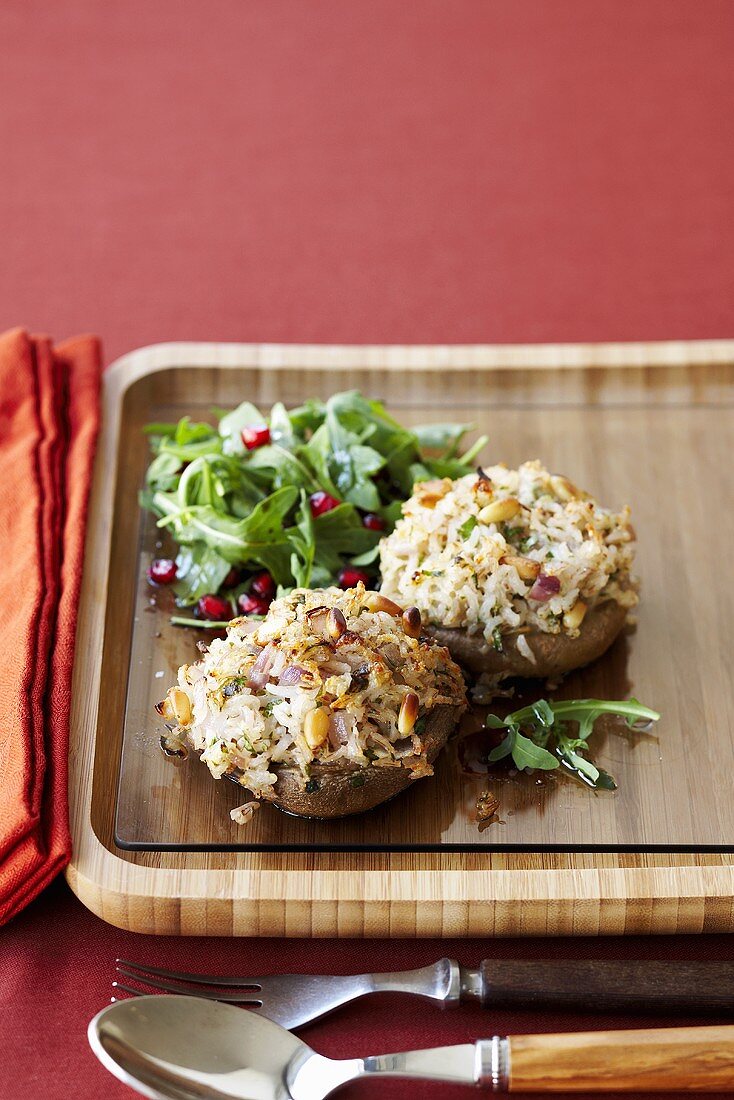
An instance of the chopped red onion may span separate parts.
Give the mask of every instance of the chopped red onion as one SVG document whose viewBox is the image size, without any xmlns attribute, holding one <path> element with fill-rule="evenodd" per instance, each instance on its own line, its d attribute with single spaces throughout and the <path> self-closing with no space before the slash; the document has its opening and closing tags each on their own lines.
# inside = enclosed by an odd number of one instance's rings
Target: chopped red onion
<svg viewBox="0 0 734 1100">
<path fill-rule="evenodd" d="M 350 732 L 350 728 L 349 723 L 345 715 L 342 711 L 337 711 L 332 713 L 330 721 L 329 740 L 334 748 L 347 743 Z"/>
<path fill-rule="evenodd" d="M 276 652 L 275 648 L 271 643 L 261 650 L 250 672 L 249 683 L 251 687 L 260 688 L 264 687 L 269 680 L 270 672 Z"/>
<path fill-rule="evenodd" d="M 279 679 L 280 686 L 292 686 L 298 684 L 303 674 L 303 669 L 296 665 L 289 665 L 282 672 Z"/>
<path fill-rule="evenodd" d="M 530 590 L 528 594 L 528 598 L 542 603 L 547 602 L 554 596 L 559 593 L 561 586 L 559 578 L 555 576 L 545 574 L 541 572 Z"/>
</svg>

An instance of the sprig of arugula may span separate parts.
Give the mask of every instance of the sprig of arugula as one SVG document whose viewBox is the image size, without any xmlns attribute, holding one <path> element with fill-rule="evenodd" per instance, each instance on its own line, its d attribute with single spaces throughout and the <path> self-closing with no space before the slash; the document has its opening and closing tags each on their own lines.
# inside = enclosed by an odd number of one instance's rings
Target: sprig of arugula
<svg viewBox="0 0 734 1100">
<path fill-rule="evenodd" d="M 518 770 L 537 769 L 548 771 L 563 767 L 594 789 L 616 790 L 616 781 L 605 771 L 597 767 L 587 755 L 589 738 L 599 717 L 605 714 L 623 717 L 631 729 L 657 721 L 661 715 L 632 698 L 626 701 L 610 701 L 595 699 L 550 702 L 544 699 L 514 711 L 503 718 L 489 713 L 485 721 L 486 728 L 506 731 L 504 738 L 488 755 L 488 762 L 496 762 L 510 755 Z"/>
</svg>

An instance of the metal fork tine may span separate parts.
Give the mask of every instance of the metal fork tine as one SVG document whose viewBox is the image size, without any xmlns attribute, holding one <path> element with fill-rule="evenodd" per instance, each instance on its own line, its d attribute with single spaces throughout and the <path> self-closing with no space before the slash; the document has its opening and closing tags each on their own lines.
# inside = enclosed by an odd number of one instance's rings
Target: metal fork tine
<svg viewBox="0 0 734 1100">
<path fill-rule="evenodd" d="M 211 985 L 219 985 L 231 987 L 244 987 L 256 990 L 262 989 L 259 979 L 226 976 L 208 975 L 190 972 L 178 972 L 134 962 L 124 959 L 116 959 L 117 969 L 132 976 L 140 974 L 151 974 L 176 981 L 184 981 L 196 984 Z M 128 970 L 121 970 L 124 966 Z"/>
<path fill-rule="evenodd" d="M 118 965 L 117 972 L 134 979 L 143 985 L 173 993 L 188 994 L 201 998 L 226 1002 L 260 1007 L 263 1002 L 249 992 L 237 992 L 233 990 L 218 992 L 202 989 L 199 984 L 193 988 L 185 983 L 168 981 L 160 978 L 141 975 L 124 967 Z M 121 988 L 129 989 L 121 983 L 116 983 Z"/>
</svg>

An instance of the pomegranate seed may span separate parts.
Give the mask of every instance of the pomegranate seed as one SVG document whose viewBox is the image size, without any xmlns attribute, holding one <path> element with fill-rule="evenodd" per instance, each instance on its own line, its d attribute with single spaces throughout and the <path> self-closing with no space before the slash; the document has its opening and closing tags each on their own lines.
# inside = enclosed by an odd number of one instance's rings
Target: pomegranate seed
<svg viewBox="0 0 734 1100">
<path fill-rule="evenodd" d="M 148 577 L 152 583 L 165 585 L 170 584 L 177 578 L 177 567 L 175 561 L 168 559 L 154 559 L 148 570 Z"/>
<path fill-rule="evenodd" d="M 250 591 L 255 595 L 263 598 L 269 601 L 275 597 L 276 591 L 276 585 L 274 579 L 266 569 L 253 576 L 250 587 Z"/>
<path fill-rule="evenodd" d="M 241 576 L 241 572 L 238 568 L 232 567 L 222 582 L 222 587 L 227 588 L 233 588 L 240 582 Z"/>
<path fill-rule="evenodd" d="M 312 515 L 315 518 L 338 507 L 342 502 L 324 491 L 319 491 L 312 494 L 309 499 L 310 507 Z"/>
<path fill-rule="evenodd" d="M 199 599 L 197 606 L 199 617 L 213 621 L 225 621 L 229 622 L 233 616 L 233 611 L 232 606 L 228 600 L 214 594 L 206 594 Z"/>
<path fill-rule="evenodd" d="M 365 586 L 369 586 L 370 580 L 370 576 L 365 570 L 348 566 L 341 569 L 337 578 L 339 586 L 344 589 L 355 587 L 361 581 Z"/>
<path fill-rule="evenodd" d="M 248 425 L 242 430 L 241 434 L 242 442 L 249 451 L 270 443 L 270 431 L 268 425 Z"/>
<path fill-rule="evenodd" d="M 266 615 L 269 609 L 270 601 L 266 598 L 261 596 L 244 593 L 238 598 L 238 606 L 240 611 L 245 615 Z"/>
<path fill-rule="evenodd" d="M 385 522 L 382 517 L 375 513 L 368 513 L 363 516 L 362 522 L 364 527 L 370 530 L 381 531 L 385 529 Z"/>
</svg>

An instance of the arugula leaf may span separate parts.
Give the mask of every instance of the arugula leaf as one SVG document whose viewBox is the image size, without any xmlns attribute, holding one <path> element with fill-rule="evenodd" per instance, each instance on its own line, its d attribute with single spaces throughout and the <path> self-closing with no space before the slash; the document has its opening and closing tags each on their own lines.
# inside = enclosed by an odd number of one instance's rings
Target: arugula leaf
<svg viewBox="0 0 734 1100">
<path fill-rule="evenodd" d="M 215 621 L 202 619 L 186 616 L 171 616 L 170 621 L 172 625 L 191 627 L 202 630 L 225 630 L 229 625 L 229 621 Z M 258 619 L 264 617 L 253 615 L 249 618 Z"/>
<path fill-rule="evenodd" d="M 162 437 L 175 435 L 177 424 L 169 422 L 151 422 L 144 426 L 142 430 L 146 435 Z"/>
<path fill-rule="evenodd" d="M 404 432 L 395 437 L 393 446 L 386 456 L 386 468 L 393 484 L 399 489 L 401 497 L 405 499 L 410 496 L 417 481 L 430 479 L 430 471 L 418 462 L 419 454 L 415 439 L 410 433 Z"/>
<path fill-rule="evenodd" d="M 167 491 L 175 489 L 178 483 L 178 478 L 181 467 L 181 462 L 175 455 L 164 452 L 157 455 L 150 464 L 146 473 L 146 485 L 153 490 L 160 489 Z"/>
<path fill-rule="evenodd" d="M 291 410 L 288 414 L 293 430 L 300 438 L 305 438 L 308 433 L 313 433 L 323 422 L 325 415 L 325 406 L 323 402 L 317 399 L 308 399 L 303 405 Z"/>
<path fill-rule="evenodd" d="M 184 446 L 206 440 L 211 440 L 216 434 L 210 424 L 203 422 L 192 422 L 189 416 L 185 416 L 177 423 L 173 437 L 174 443 L 178 446 Z"/>
<path fill-rule="evenodd" d="M 558 767 L 558 761 L 555 756 L 529 738 L 517 731 L 512 750 L 512 757 L 516 767 L 520 770 L 528 768 L 547 770 L 552 770 Z"/>
<path fill-rule="evenodd" d="M 327 570 L 333 577 L 342 565 L 342 556 L 361 555 L 377 546 L 381 536 L 381 532 L 369 530 L 363 526 L 361 518 L 355 508 L 351 504 L 345 503 L 321 515 L 313 521 L 313 530 L 315 545 L 314 561 Z"/>
<path fill-rule="evenodd" d="M 403 501 L 396 500 L 386 505 L 379 511 L 386 522 L 387 528 L 390 531 L 401 517 L 402 513 Z"/>
<path fill-rule="evenodd" d="M 489 752 L 488 761 L 495 762 L 510 755 L 519 771 L 526 768 L 552 770 L 562 766 L 593 788 L 611 790 L 616 789 L 615 779 L 584 755 L 588 750 L 588 739 L 598 718 L 606 713 L 624 717 L 628 724 L 657 721 L 661 715 L 633 699 L 626 701 L 609 701 L 593 699 L 551 702 L 541 699 L 502 718 L 490 713 L 486 716 L 485 727 L 489 729 L 506 729 L 507 733 L 501 743 Z M 570 722 L 578 727 L 574 737 L 569 730 Z"/>
<path fill-rule="evenodd" d="M 157 525 L 172 527 L 179 543 L 203 541 L 217 550 L 220 556 L 232 564 L 260 565 L 270 570 L 277 584 L 290 586 L 292 577 L 290 571 L 291 544 L 284 530 L 284 520 L 298 496 L 298 489 L 284 486 L 256 505 L 246 518 L 237 520 L 218 512 L 209 505 L 190 505 L 182 507 L 168 495 L 160 492 L 154 495 L 154 506 L 161 516 Z"/>
<path fill-rule="evenodd" d="M 158 454 L 170 454 L 179 460 L 179 465 L 191 462 L 197 458 L 219 452 L 221 448 L 220 442 L 213 437 L 186 443 L 179 443 L 167 437 L 159 443 Z"/>
<path fill-rule="evenodd" d="M 517 734 L 517 732 L 514 728 L 510 728 L 502 742 L 489 752 L 487 758 L 491 762 L 496 762 L 510 755 L 512 752 Z"/>
<path fill-rule="evenodd" d="M 296 587 L 304 588 L 309 586 L 312 576 L 316 546 L 313 527 L 314 522 L 306 494 L 302 491 L 297 517 L 297 525 L 287 531 L 294 551 L 291 557 L 291 569 Z"/>
<path fill-rule="evenodd" d="M 413 432 L 421 449 L 442 453 L 444 457 L 450 457 L 455 454 L 462 438 L 474 426 L 470 424 L 436 424 L 422 425 L 414 428 Z"/>
<path fill-rule="evenodd" d="M 314 481 L 324 490 L 337 499 L 339 499 L 339 491 L 333 481 L 329 467 L 329 459 L 331 448 L 329 430 L 327 424 L 321 424 L 315 431 L 307 443 L 298 448 L 297 453 L 302 462 L 311 470 L 314 476 Z"/>
<path fill-rule="evenodd" d="M 318 481 L 314 479 L 306 465 L 293 453 L 279 444 L 274 443 L 260 447 L 250 453 L 247 469 L 268 471 L 273 487 L 278 488 L 287 485 L 295 486 L 306 489 L 310 492 L 316 491 L 319 487 Z"/>
<path fill-rule="evenodd" d="M 265 418 L 255 405 L 246 401 L 220 419 L 218 430 L 223 442 L 223 447 L 226 453 L 233 454 L 244 454 L 247 450 L 242 440 L 242 430 L 246 427 L 252 425 L 262 425 L 266 423 Z"/>
<path fill-rule="evenodd" d="M 461 456 L 454 458 L 450 457 L 433 459 L 424 459 L 424 463 L 429 472 L 430 478 L 440 478 L 447 477 L 455 479 L 465 475 L 471 469 L 473 461 L 489 440 L 487 436 L 482 436 Z"/>
<path fill-rule="evenodd" d="M 336 489 L 336 496 L 369 512 L 380 508 L 380 497 L 372 478 L 385 464 L 385 457 L 372 446 L 366 444 L 365 440 L 377 434 L 377 424 L 369 419 L 373 414 L 369 403 L 356 394 L 344 394 L 331 397 L 326 405 L 326 419 L 325 426 L 328 437 L 329 449 L 325 456 L 327 473 Z M 349 422 L 357 428 L 348 427 Z"/>
<path fill-rule="evenodd" d="M 216 550 L 204 543 L 197 543 L 191 546 L 182 546 L 176 558 L 177 580 L 174 589 L 178 604 L 193 604 L 204 594 L 217 592 L 230 569 L 230 563 L 219 555 Z"/>
<path fill-rule="evenodd" d="M 360 554 L 351 557 L 350 560 L 351 564 L 355 566 L 367 566 L 374 563 L 377 559 L 379 555 L 379 545 L 377 542 L 374 547 Z"/>
<path fill-rule="evenodd" d="M 292 450 L 295 444 L 295 435 L 291 420 L 285 407 L 282 403 L 278 402 L 272 406 L 269 424 L 271 442 Z"/>
</svg>

